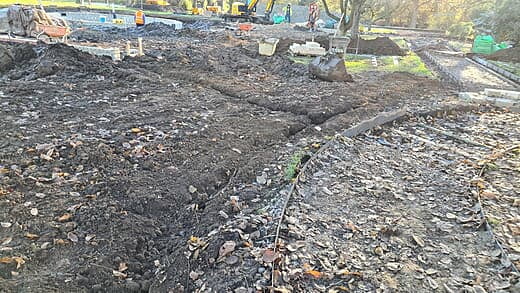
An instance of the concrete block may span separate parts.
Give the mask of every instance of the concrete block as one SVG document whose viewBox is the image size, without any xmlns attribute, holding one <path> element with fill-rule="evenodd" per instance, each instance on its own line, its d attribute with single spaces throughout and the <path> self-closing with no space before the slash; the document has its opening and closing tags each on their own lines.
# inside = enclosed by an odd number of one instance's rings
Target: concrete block
<svg viewBox="0 0 520 293">
<path fill-rule="evenodd" d="M 490 97 L 508 98 L 511 99 L 520 100 L 520 92 L 518 91 L 505 90 L 495 89 L 490 89 L 486 88 L 484 91 L 484 94 Z"/>
<path fill-rule="evenodd" d="M 103 48 L 87 46 L 73 45 L 73 47 L 81 51 L 83 51 L 94 55 L 103 56 L 107 56 L 111 58 L 112 60 L 117 61 L 121 60 L 121 53 L 119 49 L 120 48 Z"/>
<path fill-rule="evenodd" d="M 460 98 L 463 100 L 474 103 L 481 104 L 491 103 L 493 102 L 492 98 L 491 100 L 485 96 L 479 93 L 475 92 L 460 92 L 459 94 L 459 98 Z"/>
<path fill-rule="evenodd" d="M 313 42 L 307 42 L 304 44 L 296 44 L 296 43 L 290 46 L 289 50 L 292 54 L 296 55 L 313 56 L 322 56 L 326 54 L 326 52 L 325 48 L 321 47 L 319 43 Z"/>
<path fill-rule="evenodd" d="M 495 99 L 494 100 L 494 104 L 499 107 L 508 108 L 520 107 L 520 103 L 519 101 L 503 98 L 497 98 Z"/>
</svg>

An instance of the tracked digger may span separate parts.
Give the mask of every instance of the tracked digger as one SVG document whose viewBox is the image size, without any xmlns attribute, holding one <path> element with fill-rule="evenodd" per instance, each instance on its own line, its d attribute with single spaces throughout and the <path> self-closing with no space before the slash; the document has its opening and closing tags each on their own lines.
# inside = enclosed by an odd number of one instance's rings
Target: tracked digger
<svg viewBox="0 0 520 293">
<path fill-rule="evenodd" d="M 236 2 L 232 3 L 231 12 L 221 16 L 227 21 L 231 20 L 232 21 L 236 20 L 240 21 L 256 23 L 265 24 L 273 24 L 271 18 L 271 14 L 273 10 L 274 6 L 275 0 L 268 0 L 264 13 L 264 15 L 256 15 L 256 7 L 259 0 L 252 0 L 247 4 L 240 2 Z"/>
</svg>

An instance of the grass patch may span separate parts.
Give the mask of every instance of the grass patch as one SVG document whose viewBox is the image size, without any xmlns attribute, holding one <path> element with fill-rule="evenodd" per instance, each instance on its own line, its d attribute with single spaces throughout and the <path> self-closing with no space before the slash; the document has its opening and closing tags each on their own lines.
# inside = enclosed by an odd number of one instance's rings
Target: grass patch
<svg viewBox="0 0 520 293">
<path fill-rule="evenodd" d="M 489 62 L 504 70 L 505 70 L 514 74 L 520 76 L 520 65 L 519 63 L 501 62 L 503 61 L 486 60 Z"/>
<path fill-rule="evenodd" d="M 399 63 L 394 64 L 394 56 L 377 56 L 378 67 L 374 67 L 372 63 L 371 58 L 367 56 L 355 55 L 347 55 L 345 63 L 347 68 L 347 71 L 353 73 L 359 73 L 369 71 L 399 72 L 406 72 L 420 76 L 433 77 L 433 74 L 422 61 L 419 56 L 414 53 L 409 53 L 408 55 L 396 57 Z"/>
<path fill-rule="evenodd" d="M 396 37 L 397 38 L 391 37 L 390 39 L 396 43 L 400 48 L 404 50 L 409 51 L 410 48 L 409 48 L 408 44 L 404 38 Z"/>
<path fill-rule="evenodd" d="M 429 77 L 433 77 L 433 74 L 426 66 L 422 61 L 419 56 L 414 53 L 409 53 L 408 55 L 398 58 L 399 61 L 397 65 L 394 62 L 392 57 L 387 57 L 381 58 L 385 65 L 381 67 L 383 71 L 394 72 L 407 72 L 415 75 Z"/>
<path fill-rule="evenodd" d="M 470 53 L 471 51 L 472 45 L 471 43 L 453 40 L 448 42 L 448 45 L 453 48 L 459 51 L 466 53 Z"/>
<path fill-rule="evenodd" d="M 287 180 L 291 180 L 296 177 L 301 160 L 303 158 L 304 154 L 304 153 L 300 151 L 293 154 L 293 155 L 289 161 L 288 165 L 286 167 L 284 172 L 286 181 Z"/>
</svg>

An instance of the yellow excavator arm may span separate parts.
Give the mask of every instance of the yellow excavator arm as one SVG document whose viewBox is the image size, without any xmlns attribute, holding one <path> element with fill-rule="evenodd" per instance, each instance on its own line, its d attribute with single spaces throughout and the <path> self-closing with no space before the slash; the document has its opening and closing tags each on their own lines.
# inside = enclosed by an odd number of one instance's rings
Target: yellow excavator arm
<svg viewBox="0 0 520 293">
<path fill-rule="evenodd" d="M 274 6 L 275 0 L 268 0 L 267 5 L 266 3 L 265 13 L 264 13 L 266 18 L 269 18 Z M 247 11 L 251 12 L 256 10 L 256 5 L 258 4 L 258 0 L 250 0 L 252 1 L 248 4 Z"/>
</svg>

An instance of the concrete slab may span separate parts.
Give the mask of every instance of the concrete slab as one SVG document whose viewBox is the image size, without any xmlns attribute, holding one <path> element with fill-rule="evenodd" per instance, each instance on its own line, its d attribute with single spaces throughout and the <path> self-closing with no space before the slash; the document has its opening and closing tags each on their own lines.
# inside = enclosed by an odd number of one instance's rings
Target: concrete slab
<svg viewBox="0 0 520 293">
<path fill-rule="evenodd" d="M 327 53 L 326 52 L 325 48 L 321 47 L 319 43 L 313 42 L 307 42 L 304 44 L 296 44 L 296 43 L 290 46 L 289 51 L 291 53 L 295 55 L 314 56 L 323 56 Z"/>
<path fill-rule="evenodd" d="M 81 51 L 83 51 L 94 55 L 103 56 L 107 56 L 111 58 L 112 60 L 116 61 L 120 61 L 121 59 L 121 53 L 119 48 L 103 48 L 87 46 L 75 45 L 71 45 L 75 48 Z"/>
<path fill-rule="evenodd" d="M 504 98 L 489 97 L 489 96 L 480 93 L 474 92 L 460 92 L 458 97 L 463 100 L 471 103 L 475 103 L 480 105 L 483 104 L 488 104 L 503 108 L 515 113 L 520 113 L 520 100 Z"/>
<path fill-rule="evenodd" d="M 484 91 L 484 94 L 488 96 L 493 97 L 507 98 L 511 99 L 520 100 L 520 92 L 518 91 L 505 90 L 495 89 L 490 89 L 486 88 Z"/>
<path fill-rule="evenodd" d="M 111 13 L 104 13 L 82 12 L 57 12 L 55 13 L 48 13 L 51 15 L 61 17 L 68 21 L 80 21 L 91 24 L 95 24 L 113 26 L 126 27 L 135 26 L 134 21 L 134 16 L 130 15 L 116 14 L 117 18 L 122 20 L 123 24 L 116 24 L 112 23 L 113 19 L 114 19 Z M 150 17 L 146 16 L 146 23 L 160 22 L 166 24 L 174 26 L 176 30 L 182 29 L 183 25 L 181 21 L 156 17 Z"/>
</svg>

